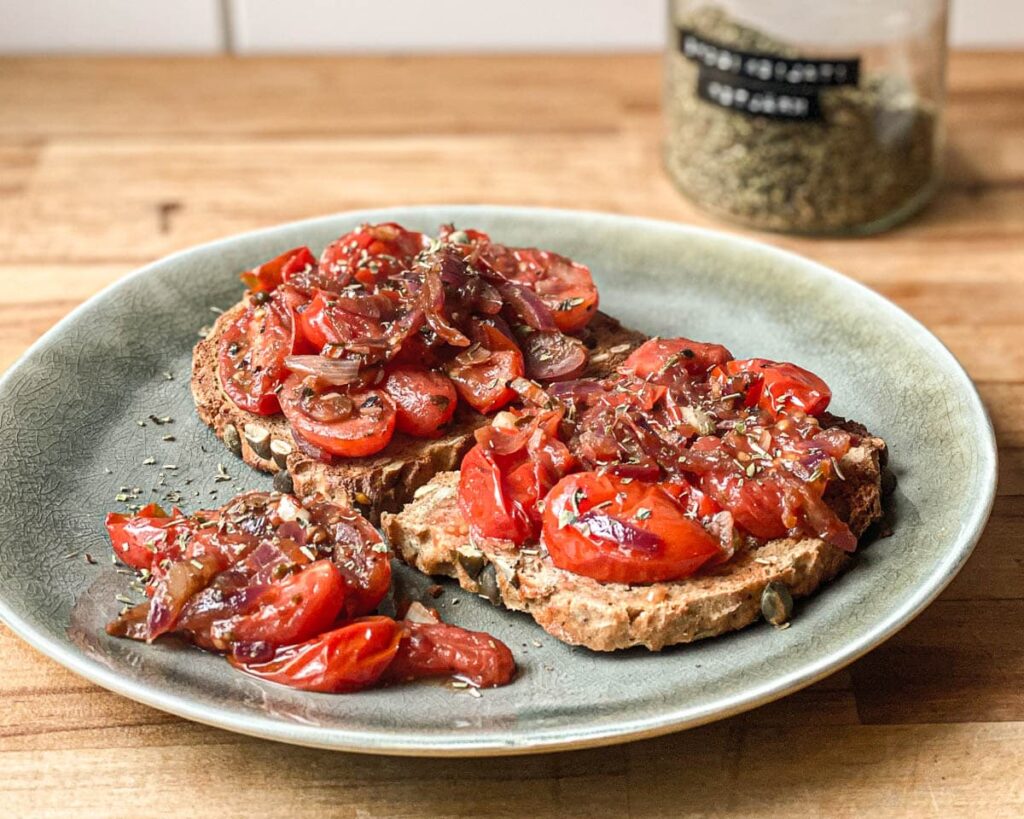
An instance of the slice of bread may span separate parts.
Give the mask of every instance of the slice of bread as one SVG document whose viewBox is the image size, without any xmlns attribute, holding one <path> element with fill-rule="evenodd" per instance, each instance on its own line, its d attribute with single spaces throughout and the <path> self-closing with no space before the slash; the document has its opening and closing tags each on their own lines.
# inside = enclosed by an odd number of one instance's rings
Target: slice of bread
<svg viewBox="0 0 1024 819">
<path fill-rule="evenodd" d="M 653 650 L 716 635 L 743 627 L 761 617 L 761 594 L 770 582 L 784 583 L 794 597 L 807 595 L 835 576 L 850 562 L 852 556 L 817 538 L 779 539 L 738 555 L 724 565 L 683 580 L 638 586 L 606 584 L 557 568 L 540 545 L 519 550 L 509 541 L 471 538 L 457 502 L 458 472 L 445 472 L 417 490 L 415 500 L 398 514 L 384 514 L 381 527 L 392 546 L 409 564 L 428 574 L 452 576 L 465 588 L 512 609 L 529 613 L 546 631 L 562 641 L 603 652 L 641 645 Z M 880 457 L 886 448 L 882 439 L 866 437 L 839 462 L 845 479 L 832 484 L 825 498 L 858 537 L 881 515 Z"/>
<path fill-rule="evenodd" d="M 383 451 L 367 458 L 341 459 L 328 465 L 298 450 L 284 415 L 260 416 L 240 409 L 226 396 L 219 379 L 218 358 L 219 341 L 228 326 L 247 308 L 244 300 L 221 315 L 210 331 L 194 348 L 191 386 L 199 417 L 210 426 L 227 447 L 251 466 L 274 474 L 285 468 L 292 479 L 293 491 L 302 498 L 319 491 L 338 504 L 356 505 L 375 523 L 382 511 L 395 511 L 412 498 L 413 492 L 439 472 L 455 469 L 473 442 L 473 431 L 490 420 L 462 404 L 446 433 L 438 439 L 420 439 L 398 433 Z M 647 338 L 642 334 L 625 328 L 616 320 L 599 311 L 581 336 L 591 351 L 586 377 L 606 376 Z"/>
</svg>

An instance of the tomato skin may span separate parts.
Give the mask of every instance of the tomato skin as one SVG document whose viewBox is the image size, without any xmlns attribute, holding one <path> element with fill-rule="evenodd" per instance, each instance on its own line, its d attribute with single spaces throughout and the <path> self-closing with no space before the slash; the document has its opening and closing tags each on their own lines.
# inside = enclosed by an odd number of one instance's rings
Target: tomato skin
<svg viewBox="0 0 1024 819">
<path fill-rule="evenodd" d="M 346 589 L 339 569 L 329 560 L 320 560 L 310 564 L 298 572 L 272 584 L 253 602 L 256 608 L 252 611 L 226 621 L 218 621 L 213 630 L 229 634 L 230 641 L 261 642 L 276 646 L 297 643 L 309 639 L 330 627 L 341 612 L 346 599 Z"/>
<path fill-rule="evenodd" d="M 298 273 L 317 266 L 316 259 L 311 252 L 308 247 L 302 246 L 290 250 L 240 275 L 242 280 L 253 292 L 271 292 Z"/>
<path fill-rule="evenodd" d="M 655 338 L 647 341 L 631 353 L 620 367 L 621 371 L 633 374 L 640 378 L 647 378 L 657 375 L 665 368 L 674 364 L 681 366 L 692 375 L 698 375 L 705 372 L 711 367 L 723 364 L 733 358 L 728 349 L 721 345 L 697 342 L 684 338 Z"/>
<path fill-rule="evenodd" d="M 700 524 L 686 516 L 677 498 L 681 488 L 679 484 L 663 485 L 634 481 L 626 482 L 611 475 L 601 475 L 595 471 L 571 474 L 559 482 L 546 497 L 543 515 L 543 537 L 553 562 L 560 568 L 604 582 L 639 584 L 675 580 L 688 577 L 721 553 L 720 547 Z M 654 551 L 631 550 L 614 543 L 584 534 L 572 524 L 577 507 L 582 516 L 595 506 L 610 501 L 602 511 L 636 528 L 657 536 L 661 539 L 661 549 Z M 636 515 L 642 509 L 650 513 L 642 519 Z M 560 525 L 567 517 L 570 522 Z"/>
<path fill-rule="evenodd" d="M 296 309 L 302 297 L 286 287 L 275 290 L 265 305 L 249 304 L 245 311 L 226 329 L 221 338 L 218 353 L 218 362 L 221 385 L 228 396 L 239 408 L 261 415 L 273 415 L 280 411 L 277 389 L 287 376 L 288 372 L 284 363 L 287 356 L 301 350 L 300 337 L 296 329 Z"/>
<path fill-rule="evenodd" d="M 457 676 L 467 680 L 477 687 L 493 687 L 507 684 L 515 676 L 516 666 L 512 653 L 506 645 L 489 634 L 471 631 L 443 623 L 423 623 L 406 621 L 404 634 L 394 660 L 385 673 L 387 680 L 402 681 L 437 676 Z"/>
<path fill-rule="evenodd" d="M 381 387 L 390 396 L 396 407 L 396 429 L 400 432 L 422 438 L 436 438 L 441 436 L 454 414 L 458 399 L 454 384 L 444 374 L 412 367 L 393 367 L 388 370 Z"/>
<path fill-rule="evenodd" d="M 390 618 L 377 616 L 358 619 L 300 644 L 278 648 L 271 659 L 265 662 L 248 663 L 233 657 L 228 658 L 233 666 L 259 678 L 306 691 L 329 693 L 347 693 L 366 688 L 377 682 L 395 658 L 404 630 L 400 625 Z"/>
<path fill-rule="evenodd" d="M 334 455 L 345 457 L 361 457 L 373 454 L 385 448 L 393 436 L 396 420 L 396 408 L 391 398 L 380 390 L 369 390 L 347 394 L 355 406 L 352 416 L 341 420 L 329 422 L 317 420 L 309 416 L 303 408 L 302 400 L 305 378 L 296 372 L 286 380 L 279 396 L 282 410 L 295 432 L 319 448 Z"/>
<path fill-rule="evenodd" d="M 111 512 L 106 516 L 105 525 L 115 554 L 120 561 L 133 568 L 151 570 L 155 564 L 166 557 L 177 559 L 181 549 L 177 542 L 178 535 L 190 530 L 187 519 L 180 515 L 170 516 L 156 503 L 143 507 L 135 516 Z"/>
</svg>

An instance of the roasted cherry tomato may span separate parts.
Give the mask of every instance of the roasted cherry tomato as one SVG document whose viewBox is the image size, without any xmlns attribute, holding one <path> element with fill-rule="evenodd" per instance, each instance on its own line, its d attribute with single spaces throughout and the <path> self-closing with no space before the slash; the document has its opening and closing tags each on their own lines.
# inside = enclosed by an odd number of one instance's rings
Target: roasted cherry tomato
<svg viewBox="0 0 1024 819">
<path fill-rule="evenodd" d="M 814 373 L 790 363 L 781 363 L 763 359 L 732 360 L 713 369 L 710 375 L 711 380 L 718 383 L 721 390 L 736 390 L 745 394 L 747 406 L 757 405 L 777 417 L 788 412 L 799 411 L 815 416 L 824 412 L 831 400 L 831 391 L 827 384 Z"/>
<path fill-rule="evenodd" d="M 277 390 L 288 374 L 284 361 L 288 356 L 301 350 L 296 329 L 295 312 L 302 296 L 286 287 L 277 289 L 264 304 L 251 304 L 224 332 L 219 343 L 219 372 L 221 383 L 227 395 L 239 408 L 261 415 L 273 415 L 280 411 Z"/>
<path fill-rule="evenodd" d="M 546 497 L 543 518 L 544 541 L 556 566 L 604 582 L 636 584 L 675 580 L 690 576 L 702 566 L 720 554 L 720 546 L 701 525 L 687 516 L 678 499 L 679 486 L 629 481 L 593 472 L 571 474 L 559 482 Z"/>
<path fill-rule="evenodd" d="M 480 260 L 507 278 L 532 288 L 551 311 L 558 330 L 569 333 L 578 331 L 587 325 L 596 312 L 598 305 L 598 292 L 588 268 L 558 254 L 534 248 L 511 248 L 495 244 L 484 244 L 479 249 Z"/>
<path fill-rule="evenodd" d="M 646 342 L 632 352 L 619 368 L 624 372 L 633 374 L 640 378 L 648 378 L 678 366 L 691 375 L 699 375 L 707 372 L 710 367 L 722 364 L 732 359 L 732 354 L 722 345 L 697 342 L 682 338 L 655 338 Z"/>
<path fill-rule="evenodd" d="M 513 412 L 502 413 L 494 424 L 476 430 L 477 445 L 465 456 L 461 467 L 459 491 L 460 506 L 474 533 L 484 537 L 505 539 L 521 544 L 538 537 L 541 523 L 539 502 L 562 477 L 576 467 L 576 459 L 557 435 L 563 415 L 561 411 Z"/>
<path fill-rule="evenodd" d="M 364 309 L 361 313 L 358 299 L 334 296 L 319 290 L 307 308 L 299 314 L 300 329 L 302 334 L 318 352 L 327 344 L 338 344 L 366 339 L 381 339 L 384 335 L 379 316 L 367 315 Z"/>
<path fill-rule="evenodd" d="M 347 393 L 331 388 L 319 392 L 305 383 L 307 379 L 297 373 L 289 377 L 280 393 L 281 407 L 294 432 L 318 448 L 335 455 L 346 457 L 359 457 L 373 454 L 383 449 L 390 441 L 395 428 L 396 410 L 392 399 L 379 389 Z"/>
<path fill-rule="evenodd" d="M 269 585 L 254 599 L 252 610 L 235 618 L 215 624 L 214 629 L 226 632 L 230 642 L 261 642 L 276 646 L 302 642 L 330 628 L 343 608 L 346 592 L 341 572 L 330 560 L 319 560 L 290 576 Z"/>
<path fill-rule="evenodd" d="M 232 665 L 260 678 L 302 690 L 332 693 L 347 693 L 368 687 L 377 682 L 396 656 L 404 629 L 392 619 L 378 616 L 359 619 L 300 644 L 278 648 L 271 659 L 265 662 L 249 663 L 230 657 Z"/>
<path fill-rule="evenodd" d="M 317 262 L 308 247 L 303 246 L 287 251 L 279 256 L 253 269 L 242 274 L 240 278 L 253 292 L 272 291 L 293 277 L 301 273 L 307 273 L 316 268 Z"/>
<path fill-rule="evenodd" d="M 408 230 L 395 223 L 382 223 L 375 225 L 364 225 L 353 231 L 340 237 L 325 248 L 320 259 L 320 269 L 333 278 L 338 288 L 343 287 L 354 281 L 371 288 L 381 283 L 390 276 L 403 272 L 411 266 L 413 258 L 431 243 L 423 233 Z"/>
<path fill-rule="evenodd" d="M 105 523 L 114 553 L 120 561 L 136 569 L 152 569 L 157 562 L 166 558 L 174 560 L 180 556 L 182 547 L 178 540 L 179 535 L 189 532 L 191 528 L 187 519 L 179 514 L 169 515 L 158 505 L 153 503 L 144 507 L 135 515 L 112 513 L 107 514 Z"/>
<path fill-rule="evenodd" d="M 458 676 L 478 687 L 491 687 L 507 684 L 515 674 L 516 666 L 512 653 L 505 644 L 486 633 L 470 631 L 443 623 L 404 622 L 405 632 L 393 661 L 384 674 L 388 680 L 403 681 L 435 676 Z"/>
<path fill-rule="evenodd" d="M 315 501 L 308 504 L 313 522 L 326 528 L 333 546 L 333 561 L 340 571 L 346 587 L 345 601 L 341 614 L 346 619 L 368 614 L 375 610 L 387 594 L 391 584 L 391 572 L 390 553 L 377 531 L 365 518 L 353 511 L 328 502 Z"/>
<path fill-rule="evenodd" d="M 473 327 L 476 343 L 473 347 L 460 353 L 447 364 L 446 371 L 460 396 L 472 407 L 480 413 L 491 413 L 513 401 L 518 394 L 508 385 L 511 381 L 526 374 L 523 356 L 517 345 L 493 325 L 477 321 Z"/>
<path fill-rule="evenodd" d="M 451 379 L 441 373 L 410 367 L 395 367 L 389 369 L 381 388 L 390 396 L 396 407 L 396 427 L 398 431 L 421 438 L 435 438 L 441 435 L 454 414 L 457 403 L 457 394 Z"/>
<path fill-rule="evenodd" d="M 464 516 L 476 533 L 484 537 L 510 540 L 518 545 L 529 540 L 534 531 L 528 511 L 538 499 L 516 495 L 507 483 L 497 462 L 499 457 L 478 445 L 472 448 L 462 461 L 459 484 L 459 500 Z"/>
</svg>

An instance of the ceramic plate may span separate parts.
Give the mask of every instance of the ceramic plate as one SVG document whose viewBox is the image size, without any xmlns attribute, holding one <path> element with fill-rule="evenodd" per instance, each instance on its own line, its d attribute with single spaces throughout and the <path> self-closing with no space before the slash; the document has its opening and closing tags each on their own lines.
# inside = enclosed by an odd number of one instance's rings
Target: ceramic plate
<svg viewBox="0 0 1024 819">
<path fill-rule="evenodd" d="M 962 567 L 987 520 L 994 493 L 996 458 L 991 425 L 972 383 L 949 352 L 916 321 L 873 292 L 813 262 L 749 240 L 666 223 L 588 213 L 490 207 L 427 207 L 344 214 L 250 233 L 181 252 L 132 274 L 81 307 L 45 335 L 0 381 L 0 614 L 11 628 L 39 650 L 90 680 L 148 705 L 234 731 L 299 744 L 373 753 L 483 755 L 574 748 L 654 735 L 715 720 L 781 697 L 839 669 L 892 635 L 923 609 Z M 301 693 L 254 680 L 232 670 L 223 660 L 170 642 L 149 646 L 106 637 L 102 625 L 117 612 L 129 578 L 114 571 L 103 527 L 104 513 L 122 507 L 116 496 L 137 486 L 148 500 L 176 488 L 189 508 L 226 501 L 235 490 L 269 488 L 270 481 L 233 458 L 194 415 L 188 387 L 190 356 L 199 328 L 241 295 L 237 272 L 299 244 L 316 249 L 361 222 L 389 220 L 429 232 L 445 221 L 484 229 L 505 243 L 553 248 L 591 265 L 606 310 L 648 334 L 679 335 L 725 343 L 735 354 L 797 361 L 823 376 L 833 388 L 835 412 L 860 420 L 888 440 L 899 485 L 895 498 L 896 534 L 862 550 L 853 569 L 797 608 L 792 628 L 777 631 L 761 623 L 736 634 L 652 654 L 640 649 L 605 656 L 558 643 L 523 615 L 507 613 L 448 584 L 440 602 L 445 619 L 498 636 L 513 648 L 522 671 L 514 684 L 476 698 L 442 685 L 418 684 L 340 696 Z M 233 480 L 214 481 L 220 463 Z"/>
</svg>

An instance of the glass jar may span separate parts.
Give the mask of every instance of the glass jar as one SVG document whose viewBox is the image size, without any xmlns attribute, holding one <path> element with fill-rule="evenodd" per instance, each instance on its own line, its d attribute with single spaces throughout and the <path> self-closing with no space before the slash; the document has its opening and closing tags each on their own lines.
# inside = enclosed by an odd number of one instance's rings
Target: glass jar
<svg viewBox="0 0 1024 819">
<path fill-rule="evenodd" d="M 669 40 L 666 58 L 667 172 L 686 196 L 708 210 L 756 228 L 810 234 L 868 233 L 886 229 L 910 215 L 926 203 L 937 186 L 941 158 L 948 0 L 859 0 L 855 3 L 817 0 L 669 0 Z"/>
</svg>

